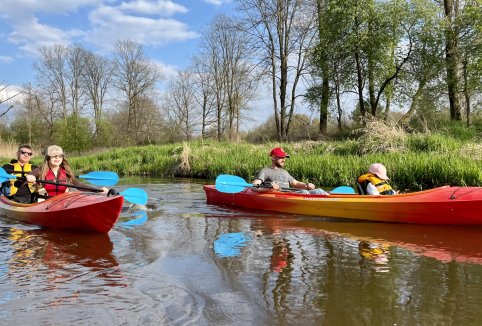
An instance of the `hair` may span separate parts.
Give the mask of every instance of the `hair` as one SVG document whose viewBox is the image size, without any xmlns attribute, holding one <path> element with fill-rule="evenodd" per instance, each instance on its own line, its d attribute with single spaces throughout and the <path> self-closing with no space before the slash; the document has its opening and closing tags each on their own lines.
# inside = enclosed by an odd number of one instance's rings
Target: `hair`
<svg viewBox="0 0 482 326">
<path fill-rule="evenodd" d="M 22 146 L 21 144 L 18 148 L 17 152 L 18 152 L 23 148 L 29 149 L 29 150 L 33 151 L 32 147 L 30 145 L 24 144 Z"/>
<path fill-rule="evenodd" d="M 73 171 L 64 155 L 62 155 L 63 157 L 62 163 L 60 164 L 60 168 L 63 168 L 66 172 L 67 179 L 67 183 L 72 183 L 72 182 L 75 178 L 75 173 L 74 175 Z M 50 163 L 49 165 L 50 157 L 51 156 L 45 155 L 45 157 L 40 168 L 40 179 L 45 179 L 45 177 L 48 173 L 50 169 Z"/>
</svg>

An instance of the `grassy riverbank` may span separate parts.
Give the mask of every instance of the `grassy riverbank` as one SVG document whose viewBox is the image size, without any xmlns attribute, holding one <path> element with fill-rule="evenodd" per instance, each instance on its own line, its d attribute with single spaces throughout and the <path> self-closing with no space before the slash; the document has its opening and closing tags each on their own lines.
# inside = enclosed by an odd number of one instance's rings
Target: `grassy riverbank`
<svg viewBox="0 0 482 326">
<path fill-rule="evenodd" d="M 286 167 L 295 178 L 324 186 L 354 185 L 355 178 L 366 171 L 372 162 L 382 162 L 387 166 L 389 175 L 395 188 L 402 190 L 419 190 L 447 184 L 454 185 L 482 185 L 481 144 L 459 141 L 449 137 L 438 135 L 416 135 L 397 140 L 391 139 L 383 143 L 377 142 L 375 148 L 361 138 L 357 141 L 327 142 L 307 142 L 287 144 L 277 144 L 273 143 L 261 145 L 208 142 L 195 142 L 157 146 L 134 147 L 111 150 L 103 153 L 71 158 L 70 161 L 77 171 L 113 170 L 122 175 L 142 175 L 166 177 L 187 177 L 213 179 L 223 173 L 241 176 L 249 182 L 260 168 L 270 164 L 268 153 L 272 147 L 280 145 L 291 155 Z"/>
</svg>

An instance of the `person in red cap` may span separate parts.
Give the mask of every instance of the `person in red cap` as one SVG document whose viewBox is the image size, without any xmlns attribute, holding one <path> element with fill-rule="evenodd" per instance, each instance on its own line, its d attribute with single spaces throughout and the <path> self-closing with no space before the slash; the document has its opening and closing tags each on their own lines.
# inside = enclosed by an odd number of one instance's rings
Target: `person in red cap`
<svg viewBox="0 0 482 326">
<path fill-rule="evenodd" d="M 282 148 L 276 147 L 271 150 L 270 155 L 272 163 L 270 167 L 265 167 L 258 172 L 253 184 L 255 190 L 258 191 L 279 190 L 285 188 L 295 188 L 300 192 L 305 193 L 330 195 L 322 189 L 316 189 L 315 185 L 311 183 L 306 183 L 298 181 L 294 178 L 284 169 L 285 161 L 289 156 Z M 258 187 L 262 184 L 262 188 Z"/>
<path fill-rule="evenodd" d="M 358 190 L 360 194 L 369 195 L 393 195 L 397 194 L 388 183 L 387 180 L 389 180 L 386 167 L 380 163 L 373 163 L 369 168 L 369 172 L 358 177 L 357 181 L 358 185 Z"/>
</svg>

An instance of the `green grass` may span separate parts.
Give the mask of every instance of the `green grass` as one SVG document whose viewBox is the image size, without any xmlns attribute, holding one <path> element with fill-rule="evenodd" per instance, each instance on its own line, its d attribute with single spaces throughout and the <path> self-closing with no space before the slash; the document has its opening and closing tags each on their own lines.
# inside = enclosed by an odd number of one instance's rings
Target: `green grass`
<svg viewBox="0 0 482 326">
<path fill-rule="evenodd" d="M 393 186 L 401 191 L 426 189 L 447 184 L 477 186 L 482 185 L 482 145 L 459 137 L 455 138 L 441 134 L 424 134 L 404 135 L 393 133 L 394 142 L 387 136 L 387 145 L 383 144 L 379 136 L 372 138 L 368 135 L 357 141 L 351 140 L 323 142 L 303 142 L 283 144 L 273 143 L 258 145 L 243 143 L 194 142 L 165 145 L 122 148 L 68 159 L 77 173 L 99 170 L 111 170 L 123 175 L 139 175 L 163 177 L 186 177 L 201 178 L 213 180 L 220 174 L 226 173 L 240 176 L 251 182 L 259 168 L 270 165 L 269 150 L 276 146 L 281 146 L 292 156 L 287 161 L 286 169 L 298 180 L 312 182 L 323 187 L 332 187 L 342 185 L 353 185 L 357 176 L 365 172 L 371 163 L 380 162 L 386 165 Z M 42 157 L 35 157 L 32 162 L 41 164 Z M 2 163 L 7 163 L 12 158 L 5 158 Z M 397 151 L 392 150 L 395 142 Z"/>
<path fill-rule="evenodd" d="M 343 185 L 353 186 L 357 176 L 366 172 L 371 163 L 380 162 L 386 165 L 393 187 L 402 191 L 426 189 L 448 184 L 466 186 L 482 186 L 482 165 L 479 145 L 445 136 L 436 135 L 409 135 L 403 143 L 396 145 L 403 149 L 399 152 L 377 152 L 373 150 L 369 153 L 359 156 L 360 144 L 351 140 L 336 142 L 305 142 L 285 144 L 271 143 L 262 145 L 209 142 L 194 142 L 157 146 L 129 147 L 81 157 L 70 158 L 73 168 L 80 173 L 97 170 L 111 170 L 123 175 L 140 175 L 164 177 L 188 177 L 214 180 L 219 174 L 229 174 L 241 176 L 250 182 L 261 167 L 270 165 L 269 150 L 280 145 L 292 156 L 287 160 L 286 169 L 298 180 L 312 182 L 322 187 L 333 187 Z"/>
</svg>

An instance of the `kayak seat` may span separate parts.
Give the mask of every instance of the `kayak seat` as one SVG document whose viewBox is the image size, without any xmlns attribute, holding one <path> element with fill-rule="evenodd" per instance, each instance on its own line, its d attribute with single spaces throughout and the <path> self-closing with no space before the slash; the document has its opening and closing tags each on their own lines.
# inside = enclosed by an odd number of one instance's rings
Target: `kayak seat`
<svg viewBox="0 0 482 326">
<path fill-rule="evenodd" d="M 367 195 L 367 193 L 365 192 L 363 187 L 361 183 L 356 180 L 356 185 L 357 191 L 359 195 Z"/>
</svg>

